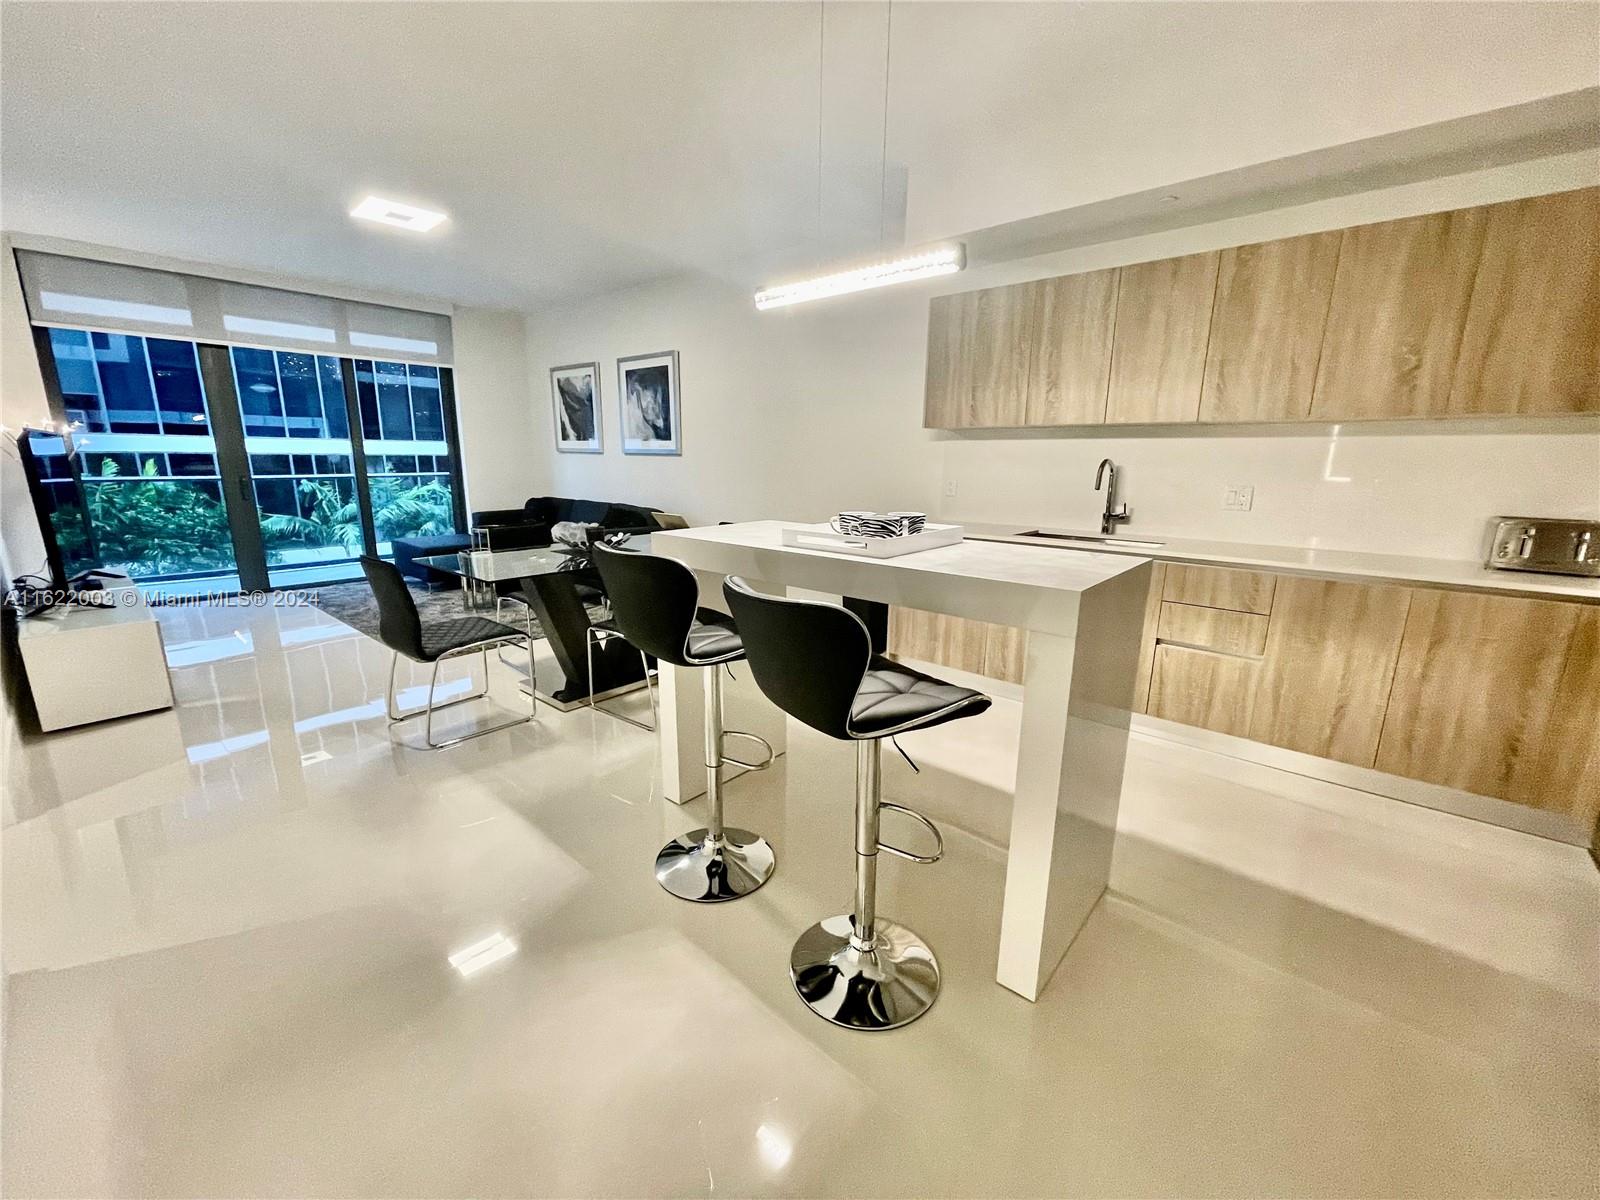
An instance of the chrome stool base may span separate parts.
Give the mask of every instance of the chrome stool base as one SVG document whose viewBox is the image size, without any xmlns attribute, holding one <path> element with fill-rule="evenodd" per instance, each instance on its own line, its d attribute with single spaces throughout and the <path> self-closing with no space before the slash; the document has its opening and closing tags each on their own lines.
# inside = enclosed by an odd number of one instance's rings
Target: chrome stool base
<svg viewBox="0 0 1600 1200">
<path fill-rule="evenodd" d="M 656 857 L 655 875 L 662 887 L 674 896 L 694 902 L 713 903 L 735 899 L 757 890 L 773 875 L 776 855 L 766 839 L 750 831 L 732 827 L 724 827 L 720 841 L 711 842 L 708 829 L 700 828 L 681 835 L 665 845 Z"/>
<path fill-rule="evenodd" d="M 932 949 L 910 929 L 878 917 L 874 923 L 874 949 L 863 952 L 851 944 L 854 922 L 850 914 L 827 918 L 803 932 L 791 951 L 790 977 L 799 996 L 814 1013 L 834 1024 L 851 1029 L 884 1030 L 906 1025 L 926 1013 L 936 1001 L 940 985 L 940 970 Z"/>
</svg>

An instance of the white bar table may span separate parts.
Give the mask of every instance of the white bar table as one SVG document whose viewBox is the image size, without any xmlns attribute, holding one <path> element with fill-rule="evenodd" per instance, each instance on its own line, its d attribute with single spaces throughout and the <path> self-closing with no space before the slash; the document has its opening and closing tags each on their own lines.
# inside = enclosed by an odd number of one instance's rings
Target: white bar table
<svg viewBox="0 0 1600 1200">
<path fill-rule="evenodd" d="M 737 575 L 770 592 L 800 589 L 931 611 L 1029 630 L 1022 720 L 997 968 L 998 983 L 1034 1001 L 1107 885 L 1121 789 L 1144 609 L 1152 577 L 1151 561 L 1123 555 L 974 541 L 884 560 L 781 545 L 782 522 L 763 521 L 652 534 L 652 549 L 711 577 Z M 697 762 L 699 736 L 689 701 L 697 692 L 688 679 L 661 690 L 685 699 L 660 706 L 664 753 L 683 762 Z"/>
</svg>

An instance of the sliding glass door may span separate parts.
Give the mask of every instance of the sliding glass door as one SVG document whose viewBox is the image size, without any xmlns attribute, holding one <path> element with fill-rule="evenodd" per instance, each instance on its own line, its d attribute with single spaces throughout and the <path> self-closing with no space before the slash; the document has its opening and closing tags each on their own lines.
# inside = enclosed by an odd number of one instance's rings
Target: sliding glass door
<svg viewBox="0 0 1600 1200">
<path fill-rule="evenodd" d="M 94 547 L 101 563 L 166 593 L 296 586 L 360 578 L 357 558 L 366 551 L 390 557 L 395 538 L 454 533 L 460 526 L 459 480 L 449 368 L 60 328 L 40 329 L 40 355 L 59 420 L 71 427 Z"/>
<path fill-rule="evenodd" d="M 441 385 L 448 372 L 432 366 L 356 359 L 354 367 L 368 486 L 379 555 L 389 556 L 394 539 L 450 533 L 456 528 L 451 449 L 446 437 L 446 401 Z"/>
<path fill-rule="evenodd" d="M 359 578 L 358 559 L 365 547 L 341 361 L 336 358 L 235 346 L 230 352 L 233 377 L 241 411 L 245 446 L 270 587 L 280 587 Z"/>
</svg>

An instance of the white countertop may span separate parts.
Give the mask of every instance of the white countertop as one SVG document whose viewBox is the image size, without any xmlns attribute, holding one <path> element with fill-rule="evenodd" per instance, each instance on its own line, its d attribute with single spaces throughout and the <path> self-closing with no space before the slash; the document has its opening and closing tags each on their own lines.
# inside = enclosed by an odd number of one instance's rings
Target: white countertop
<svg viewBox="0 0 1600 1200">
<path fill-rule="evenodd" d="M 1161 543 L 1157 546 L 1109 546 L 1089 553 L 1092 558 L 1123 555 L 1167 561 L 1203 563 L 1264 569 L 1292 574 L 1485 591 L 1517 595 L 1600 603 L 1600 579 L 1533 573 L 1490 570 L 1478 562 L 1327 549 L 1220 542 L 1168 537 L 1155 531 L 1121 529 L 1116 536 L 1124 539 Z M 965 523 L 967 539 L 1046 548 L 1076 557 L 1087 549 L 1069 543 L 1019 536 L 1041 526 Z M 1061 530 L 1046 526 L 1046 531 L 1100 536 L 1090 531 Z"/>
<path fill-rule="evenodd" d="M 652 550 L 700 570 L 869 600 L 1053 632 L 1071 633 L 1076 627 L 1079 597 L 1097 586 L 1123 577 L 1148 563 L 1149 559 L 1121 554 L 1088 552 L 1060 553 L 1004 541 L 972 540 L 886 559 L 782 544 L 784 527 L 819 529 L 826 527 L 799 522 L 759 521 L 651 533 Z"/>
</svg>

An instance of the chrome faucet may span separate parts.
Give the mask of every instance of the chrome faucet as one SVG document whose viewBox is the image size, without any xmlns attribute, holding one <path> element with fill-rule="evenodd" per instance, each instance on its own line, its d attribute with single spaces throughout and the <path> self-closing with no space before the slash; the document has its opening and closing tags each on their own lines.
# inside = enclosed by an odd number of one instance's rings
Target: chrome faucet
<svg viewBox="0 0 1600 1200">
<path fill-rule="evenodd" d="M 1099 491 L 1109 470 L 1109 481 L 1106 487 L 1106 501 L 1101 523 L 1101 534 L 1114 534 L 1116 524 L 1130 520 L 1131 512 L 1126 503 L 1116 504 L 1118 470 L 1112 459 L 1106 458 L 1101 460 L 1097 469 L 1095 480 L 1095 490 Z"/>
</svg>

